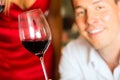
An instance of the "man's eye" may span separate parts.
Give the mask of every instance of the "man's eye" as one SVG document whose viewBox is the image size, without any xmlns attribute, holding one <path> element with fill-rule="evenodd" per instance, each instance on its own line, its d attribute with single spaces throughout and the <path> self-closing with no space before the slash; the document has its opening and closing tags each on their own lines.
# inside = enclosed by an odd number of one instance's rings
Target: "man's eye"
<svg viewBox="0 0 120 80">
<path fill-rule="evenodd" d="M 101 10 L 105 7 L 101 6 L 98 6 L 97 5 L 96 10 Z"/>
<path fill-rule="evenodd" d="M 84 16 L 85 15 L 85 11 L 77 11 L 76 14 L 76 16 Z"/>
<path fill-rule="evenodd" d="M 83 11 L 78 12 L 82 15 L 84 15 L 85 12 Z"/>
</svg>

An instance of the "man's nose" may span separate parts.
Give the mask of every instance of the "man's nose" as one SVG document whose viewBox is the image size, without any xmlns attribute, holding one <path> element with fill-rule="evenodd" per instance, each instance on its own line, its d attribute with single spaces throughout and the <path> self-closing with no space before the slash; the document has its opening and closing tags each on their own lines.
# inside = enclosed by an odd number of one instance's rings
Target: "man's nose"
<svg viewBox="0 0 120 80">
<path fill-rule="evenodd" d="M 98 15 L 92 11 L 88 11 L 90 12 L 87 12 L 86 22 L 89 24 L 92 24 L 97 23 L 98 19 Z"/>
</svg>

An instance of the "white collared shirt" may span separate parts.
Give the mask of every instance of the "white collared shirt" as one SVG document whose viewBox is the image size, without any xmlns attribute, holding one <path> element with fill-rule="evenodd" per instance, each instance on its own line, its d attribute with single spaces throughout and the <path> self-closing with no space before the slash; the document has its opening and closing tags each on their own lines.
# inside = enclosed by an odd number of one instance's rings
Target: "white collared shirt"
<svg viewBox="0 0 120 80">
<path fill-rule="evenodd" d="M 119 65 L 115 68 L 113 74 L 110 70 L 107 65 L 104 61 L 99 55 L 95 49 L 90 45 L 89 44 L 84 38 L 80 37 L 79 38 L 71 42 L 63 49 L 62 54 L 62 55 L 59 67 L 60 75 L 61 75 L 60 80 L 120 80 L 120 65 Z"/>
</svg>

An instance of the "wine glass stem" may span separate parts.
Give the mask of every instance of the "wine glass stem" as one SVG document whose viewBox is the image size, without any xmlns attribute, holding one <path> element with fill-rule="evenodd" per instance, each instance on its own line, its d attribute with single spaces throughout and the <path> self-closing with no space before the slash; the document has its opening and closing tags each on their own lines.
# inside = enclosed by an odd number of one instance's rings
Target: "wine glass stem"
<svg viewBox="0 0 120 80">
<path fill-rule="evenodd" d="M 46 71 L 44 63 L 44 57 L 40 57 L 40 59 L 43 71 L 45 78 L 45 80 L 48 80 L 47 72 Z"/>
</svg>

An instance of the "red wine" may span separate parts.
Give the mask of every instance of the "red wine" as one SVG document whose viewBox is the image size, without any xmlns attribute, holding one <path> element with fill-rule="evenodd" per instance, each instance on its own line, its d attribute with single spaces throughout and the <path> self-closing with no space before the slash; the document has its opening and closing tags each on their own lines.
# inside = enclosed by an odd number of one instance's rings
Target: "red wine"
<svg viewBox="0 0 120 80">
<path fill-rule="evenodd" d="M 42 40 L 44 41 L 22 41 L 22 43 L 26 49 L 38 56 L 40 57 L 41 55 L 42 57 L 44 52 L 48 46 L 50 41 L 46 40 Z"/>
<path fill-rule="evenodd" d="M 3 11 L 5 7 L 5 5 L 0 5 L 0 13 L 3 12 Z"/>
</svg>

